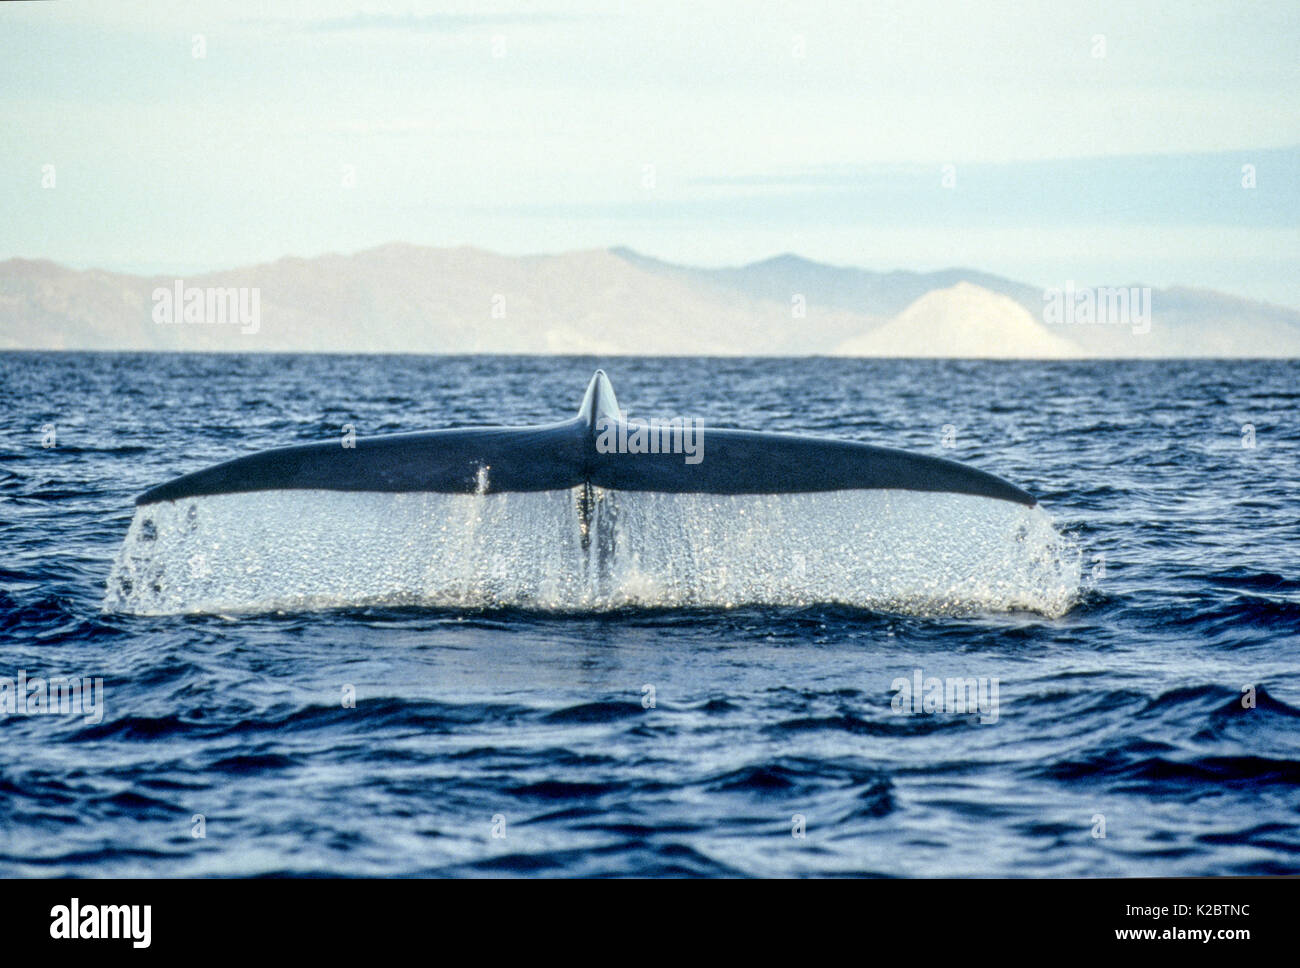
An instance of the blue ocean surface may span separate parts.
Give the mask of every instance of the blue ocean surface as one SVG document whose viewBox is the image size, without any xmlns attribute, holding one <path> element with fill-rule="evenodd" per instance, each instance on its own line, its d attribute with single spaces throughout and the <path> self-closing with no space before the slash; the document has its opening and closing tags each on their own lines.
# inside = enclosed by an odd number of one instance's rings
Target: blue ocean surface
<svg viewBox="0 0 1300 968">
<path fill-rule="evenodd" d="M 1085 876 L 1300 873 L 1300 365 L 1287 361 L 1020 362 L 748 359 L 437 357 L 3 353 L 0 364 L 0 677 L 103 679 L 97 714 L 0 712 L 0 874 L 11 876 L 390 875 L 699 876 Z M 1032 491 L 1082 559 L 1079 593 L 1059 615 L 1015 608 L 964 614 L 912 614 L 834 604 L 624 607 L 594 612 L 379 604 L 251 613 L 132 614 L 104 609 L 109 576 L 133 520 L 135 495 L 172 477 L 263 448 L 361 435 L 490 423 L 532 424 L 570 416 L 594 367 L 604 366 L 633 415 L 700 415 L 719 425 L 844 437 L 968 462 Z M 899 683 L 938 677 L 997 682 L 996 717 L 899 705 Z"/>
</svg>

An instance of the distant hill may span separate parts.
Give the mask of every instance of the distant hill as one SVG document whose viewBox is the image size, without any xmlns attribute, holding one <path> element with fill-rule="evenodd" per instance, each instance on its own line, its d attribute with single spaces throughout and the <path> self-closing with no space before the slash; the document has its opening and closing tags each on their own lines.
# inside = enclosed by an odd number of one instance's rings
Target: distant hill
<svg viewBox="0 0 1300 968">
<path fill-rule="evenodd" d="M 927 273 L 904 271 L 876 272 L 861 268 L 835 266 L 814 262 L 793 254 L 786 254 L 738 267 L 707 269 L 676 265 L 644 256 L 624 248 L 615 248 L 613 253 L 650 271 L 762 299 L 789 303 L 793 293 L 804 294 L 810 305 L 840 309 L 885 318 L 895 315 L 929 292 L 966 282 L 1009 296 L 1027 306 L 1042 303 L 1042 290 L 988 273 L 956 268 Z"/>
<path fill-rule="evenodd" d="M 957 268 L 928 273 L 886 272 L 826 265 L 789 254 L 734 268 L 711 269 L 674 265 L 623 248 L 516 257 L 468 247 L 436 248 L 395 243 L 349 255 L 294 258 L 183 278 L 184 287 L 258 289 L 258 331 L 245 333 L 233 325 L 154 322 L 155 290 L 174 291 L 177 279 L 72 269 L 44 260 L 9 259 L 0 263 L 0 348 L 461 353 L 477 352 L 682 355 L 1227 356 L 1300 356 L 1300 313 L 1213 292 L 1183 288 L 1153 291 L 1149 333 L 1114 325 L 1048 325 L 1043 290 L 987 273 Z"/>
<path fill-rule="evenodd" d="M 890 321 L 862 335 L 851 338 L 836 348 L 839 355 L 902 357 L 1018 358 L 1042 359 L 1082 357 L 1088 355 L 1079 345 L 1050 329 L 1011 298 L 967 282 L 960 282 L 950 287 L 927 292 Z"/>
</svg>

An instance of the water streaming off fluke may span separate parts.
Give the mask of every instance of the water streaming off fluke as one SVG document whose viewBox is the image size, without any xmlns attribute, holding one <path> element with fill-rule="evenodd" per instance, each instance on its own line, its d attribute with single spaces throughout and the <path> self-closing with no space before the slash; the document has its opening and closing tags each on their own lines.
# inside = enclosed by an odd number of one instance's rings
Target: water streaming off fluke
<svg viewBox="0 0 1300 968">
<path fill-rule="evenodd" d="M 1078 551 L 1057 533 L 1043 508 L 960 494 L 878 490 L 748 495 L 636 492 L 579 487 L 570 490 L 479 494 L 338 492 L 314 490 L 267 491 L 188 498 L 139 506 L 107 585 L 105 609 L 143 614 L 321 609 L 372 604 L 483 607 L 508 606 L 553 611 L 599 611 L 630 606 L 661 607 L 836 603 L 885 611 L 944 614 L 1025 609 L 1056 617 L 1069 609 L 1078 594 L 1080 566 Z"/>
</svg>

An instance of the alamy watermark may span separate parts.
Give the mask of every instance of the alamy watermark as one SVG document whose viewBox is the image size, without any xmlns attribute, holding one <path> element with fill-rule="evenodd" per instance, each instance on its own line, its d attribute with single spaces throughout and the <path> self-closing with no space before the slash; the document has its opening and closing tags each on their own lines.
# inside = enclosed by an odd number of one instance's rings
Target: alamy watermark
<svg viewBox="0 0 1300 968">
<path fill-rule="evenodd" d="M 1067 281 L 1063 288 L 1050 288 L 1043 291 L 1044 304 L 1043 320 L 1049 326 L 1076 325 L 1114 325 L 1131 326 L 1134 335 L 1149 334 L 1151 327 L 1152 300 L 1150 287 L 1114 287 L 1076 288 L 1073 281 Z"/>
<path fill-rule="evenodd" d="M 914 669 L 912 678 L 900 677 L 893 680 L 891 688 L 895 693 L 890 705 L 895 713 L 908 715 L 942 713 L 961 715 L 978 713 L 982 724 L 995 724 L 999 718 L 999 679 L 987 677 L 925 677 L 922 669 Z"/>
<path fill-rule="evenodd" d="M 102 677 L 28 677 L 25 670 L 20 670 L 16 679 L 0 676 L 0 715 L 81 715 L 87 724 L 97 724 L 102 721 L 104 710 Z"/>
<path fill-rule="evenodd" d="M 172 288 L 158 287 L 152 291 L 152 320 L 159 325 L 187 324 L 239 325 L 242 334 L 256 334 L 260 328 L 260 287 L 185 287 L 184 280 L 176 279 Z"/>
<path fill-rule="evenodd" d="M 704 424 L 698 418 L 647 419 L 629 419 L 619 420 L 609 417 L 599 417 L 595 426 L 597 431 L 596 448 L 599 453 L 640 454 L 682 454 L 686 464 L 700 464 L 704 455 Z"/>
<path fill-rule="evenodd" d="M 57 940 L 129 940 L 136 949 L 149 948 L 151 943 L 151 905 L 109 905 L 81 904 L 79 897 L 72 897 L 68 905 L 56 905 L 50 909 L 51 922 L 49 932 L 51 938 Z"/>
</svg>

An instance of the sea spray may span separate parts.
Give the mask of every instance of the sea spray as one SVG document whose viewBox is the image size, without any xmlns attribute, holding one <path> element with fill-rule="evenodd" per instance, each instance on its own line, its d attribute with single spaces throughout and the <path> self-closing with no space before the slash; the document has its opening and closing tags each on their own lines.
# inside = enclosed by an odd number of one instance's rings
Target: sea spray
<svg viewBox="0 0 1300 968">
<path fill-rule="evenodd" d="M 296 610 L 380 604 L 481 607 L 506 606 L 556 611 L 600 611 L 629 606 L 647 607 L 842 604 L 890 612 L 940 614 L 1026 610 L 1059 617 L 1078 595 L 1081 565 L 1078 551 L 1058 533 L 1042 508 L 955 494 L 883 490 L 757 495 L 673 494 L 595 490 L 591 540 L 583 540 L 580 490 L 465 495 L 420 493 L 397 494 L 290 491 L 219 495 L 139 507 L 109 579 L 104 605 L 107 610 L 147 614 Z"/>
</svg>

